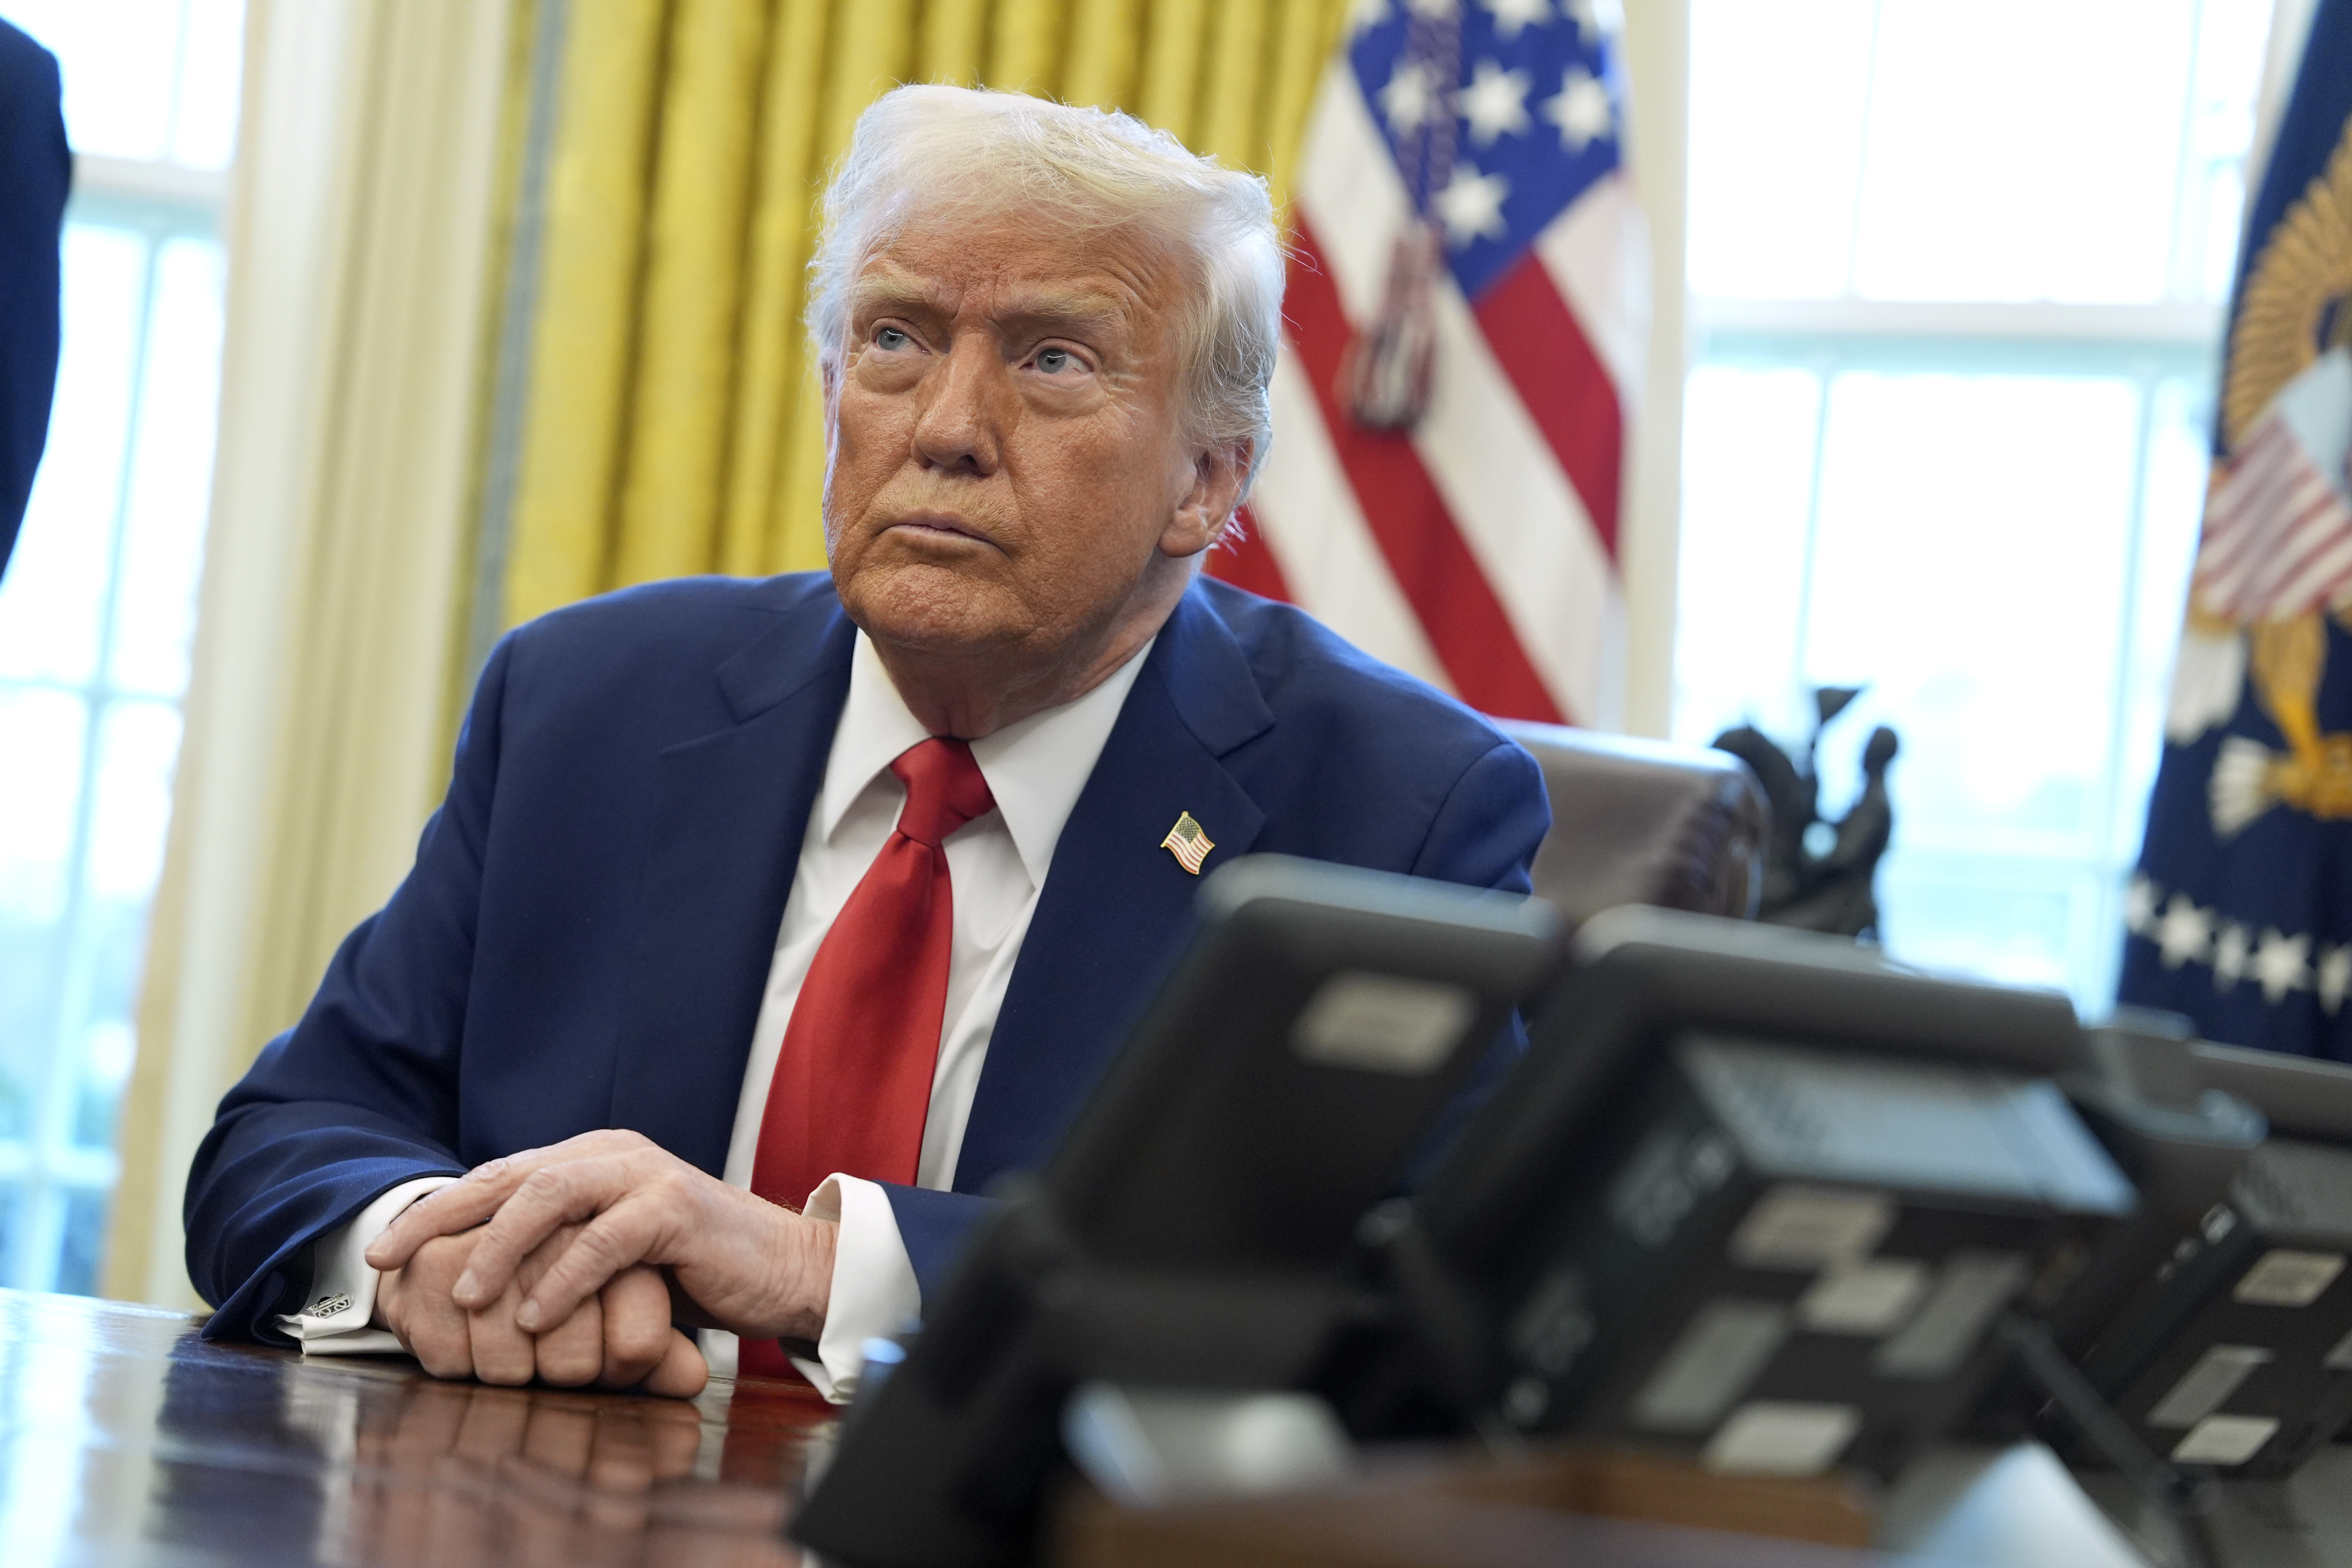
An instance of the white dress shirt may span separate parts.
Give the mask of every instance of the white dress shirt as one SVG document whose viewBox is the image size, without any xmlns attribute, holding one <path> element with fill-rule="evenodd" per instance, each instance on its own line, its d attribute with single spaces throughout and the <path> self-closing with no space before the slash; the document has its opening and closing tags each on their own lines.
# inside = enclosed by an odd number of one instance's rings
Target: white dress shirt
<svg viewBox="0 0 2352 1568">
<path fill-rule="evenodd" d="M 942 1033 L 916 1181 L 920 1187 L 950 1188 L 992 1032 L 1063 828 L 1104 747 L 1150 645 L 1087 694 L 971 743 L 996 805 L 945 839 L 953 898 L 953 933 Z M 808 823 L 751 1046 L 724 1173 L 730 1184 L 749 1188 L 770 1082 L 792 1012 L 822 939 L 894 830 L 906 792 L 887 764 L 929 734 L 907 708 L 867 638 L 857 635 L 848 693 Z M 919 1292 L 885 1191 L 877 1184 L 835 1173 L 808 1196 L 809 1214 L 840 1221 L 828 1312 L 816 1359 L 795 1363 L 831 1399 L 854 1394 L 866 1339 L 897 1331 L 919 1311 Z M 360 1255 L 407 1204 L 451 1180 L 442 1176 L 404 1184 L 317 1246 L 310 1302 L 278 1321 L 309 1354 L 398 1350 L 387 1331 L 368 1329 L 376 1278 Z M 702 1341 L 715 1374 L 735 1371 L 735 1335 L 706 1331 Z"/>
</svg>

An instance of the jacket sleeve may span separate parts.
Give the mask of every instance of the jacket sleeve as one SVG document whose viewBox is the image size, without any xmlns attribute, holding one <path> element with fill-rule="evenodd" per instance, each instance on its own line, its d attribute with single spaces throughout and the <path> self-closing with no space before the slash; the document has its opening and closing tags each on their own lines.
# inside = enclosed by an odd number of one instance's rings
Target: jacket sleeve
<svg viewBox="0 0 2352 1568">
<path fill-rule="evenodd" d="M 457 1083 L 487 832 L 497 779 L 501 716 L 512 671 L 512 637 L 491 656 L 460 738 L 449 793 L 423 832 L 415 867 L 381 912 L 362 922 L 341 945 L 300 1022 L 270 1042 L 223 1102 L 190 1170 L 184 1211 L 189 1275 L 201 1294 L 220 1309 L 205 1328 L 206 1337 L 286 1342 L 273 1318 L 301 1304 L 311 1242 L 350 1220 L 378 1194 L 417 1176 L 464 1172 L 457 1150 Z"/>
<path fill-rule="evenodd" d="M 994 1199 L 973 1194 L 921 1188 L 882 1183 L 924 1303 L 937 1301 L 955 1265 L 978 1226 L 996 1206 Z"/>
</svg>

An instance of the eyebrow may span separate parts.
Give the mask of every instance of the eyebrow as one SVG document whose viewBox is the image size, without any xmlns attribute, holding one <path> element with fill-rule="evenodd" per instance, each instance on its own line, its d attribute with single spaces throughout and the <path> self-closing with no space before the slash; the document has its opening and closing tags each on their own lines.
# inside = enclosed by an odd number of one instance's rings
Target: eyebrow
<svg viewBox="0 0 2352 1568">
<path fill-rule="evenodd" d="M 1081 286 L 1046 284 L 1014 287 L 1008 291 L 1007 308 L 997 313 L 998 321 L 1015 326 L 1087 326 L 1117 327 L 1124 325 L 1129 316 L 1123 298 L 1110 289 Z M 940 315 L 950 313 L 943 293 L 921 278 L 902 274 L 863 278 L 854 287 L 851 306 L 854 319 L 895 308 Z"/>
</svg>

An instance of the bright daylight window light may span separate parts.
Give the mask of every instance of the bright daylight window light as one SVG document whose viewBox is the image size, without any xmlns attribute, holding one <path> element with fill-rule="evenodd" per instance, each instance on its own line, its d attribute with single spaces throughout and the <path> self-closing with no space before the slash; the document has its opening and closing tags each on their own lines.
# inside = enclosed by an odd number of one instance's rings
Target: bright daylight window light
<svg viewBox="0 0 2352 1568">
<path fill-rule="evenodd" d="M 1905 743 L 1890 779 L 1897 831 L 1881 871 L 1882 938 L 1895 955 L 1927 966 L 2066 988 L 2094 1016 L 2110 1006 L 2122 935 L 2120 892 L 2136 856 L 2202 493 L 2221 306 L 2230 284 L 2270 0 L 1821 0 L 1789 5 L 1694 0 L 1689 273 L 1703 345 L 1687 389 L 1674 732 L 1700 742 L 1743 721 L 1793 743 L 1809 729 L 1811 687 L 1866 683 L 1870 690 L 1824 738 L 1823 810 L 1842 812 L 1859 783 L 1859 750 L 1874 724 L 1891 723 Z"/>
<path fill-rule="evenodd" d="M 115 1160 L 116 1113 L 130 1071 L 148 912 L 162 861 L 179 746 L 213 457 L 222 331 L 224 259 L 216 230 L 222 175 L 234 153 L 243 31 L 243 0 L 0 0 L 0 13 L 58 56 L 78 172 L 64 240 L 64 347 L 50 435 L 16 554 L 0 586 L 0 1285 L 80 1293 L 96 1289 Z"/>
</svg>

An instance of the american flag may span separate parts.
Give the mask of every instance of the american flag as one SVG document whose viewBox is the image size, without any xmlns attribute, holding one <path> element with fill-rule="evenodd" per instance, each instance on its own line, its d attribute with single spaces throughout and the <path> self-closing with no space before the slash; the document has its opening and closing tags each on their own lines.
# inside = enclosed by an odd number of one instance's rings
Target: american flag
<svg viewBox="0 0 2352 1568">
<path fill-rule="evenodd" d="M 1297 176 L 1286 346 L 1273 385 L 1276 437 L 1238 543 L 1211 568 L 1246 588 L 1294 601 L 1360 646 L 1496 715 L 1612 726 L 1620 712 L 1623 609 L 1616 555 L 1624 436 L 1646 333 L 1646 237 L 1623 161 L 1621 79 L 1591 0 L 1365 0 L 1318 89 Z M 1421 315 L 1432 342 L 1423 408 L 1404 430 L 1373 428 L 1351 395 L 1351 352 L 1365 334 L 1395 319 L 1400 242 L 1425 231 L 1444 243 Z"/>
<path fill-rule="evenodd" d="M 2210 496 L 2193 580 L 2195 602 L 2205 614 L 2240 625 L 2281 620 L 2352 604 L 2352 505 L 2344 453 L 2352 443 L 2352 356 L 2338 347 L 2323 353 L 2283 389 L 2223 459 Z"/>
</svg>

